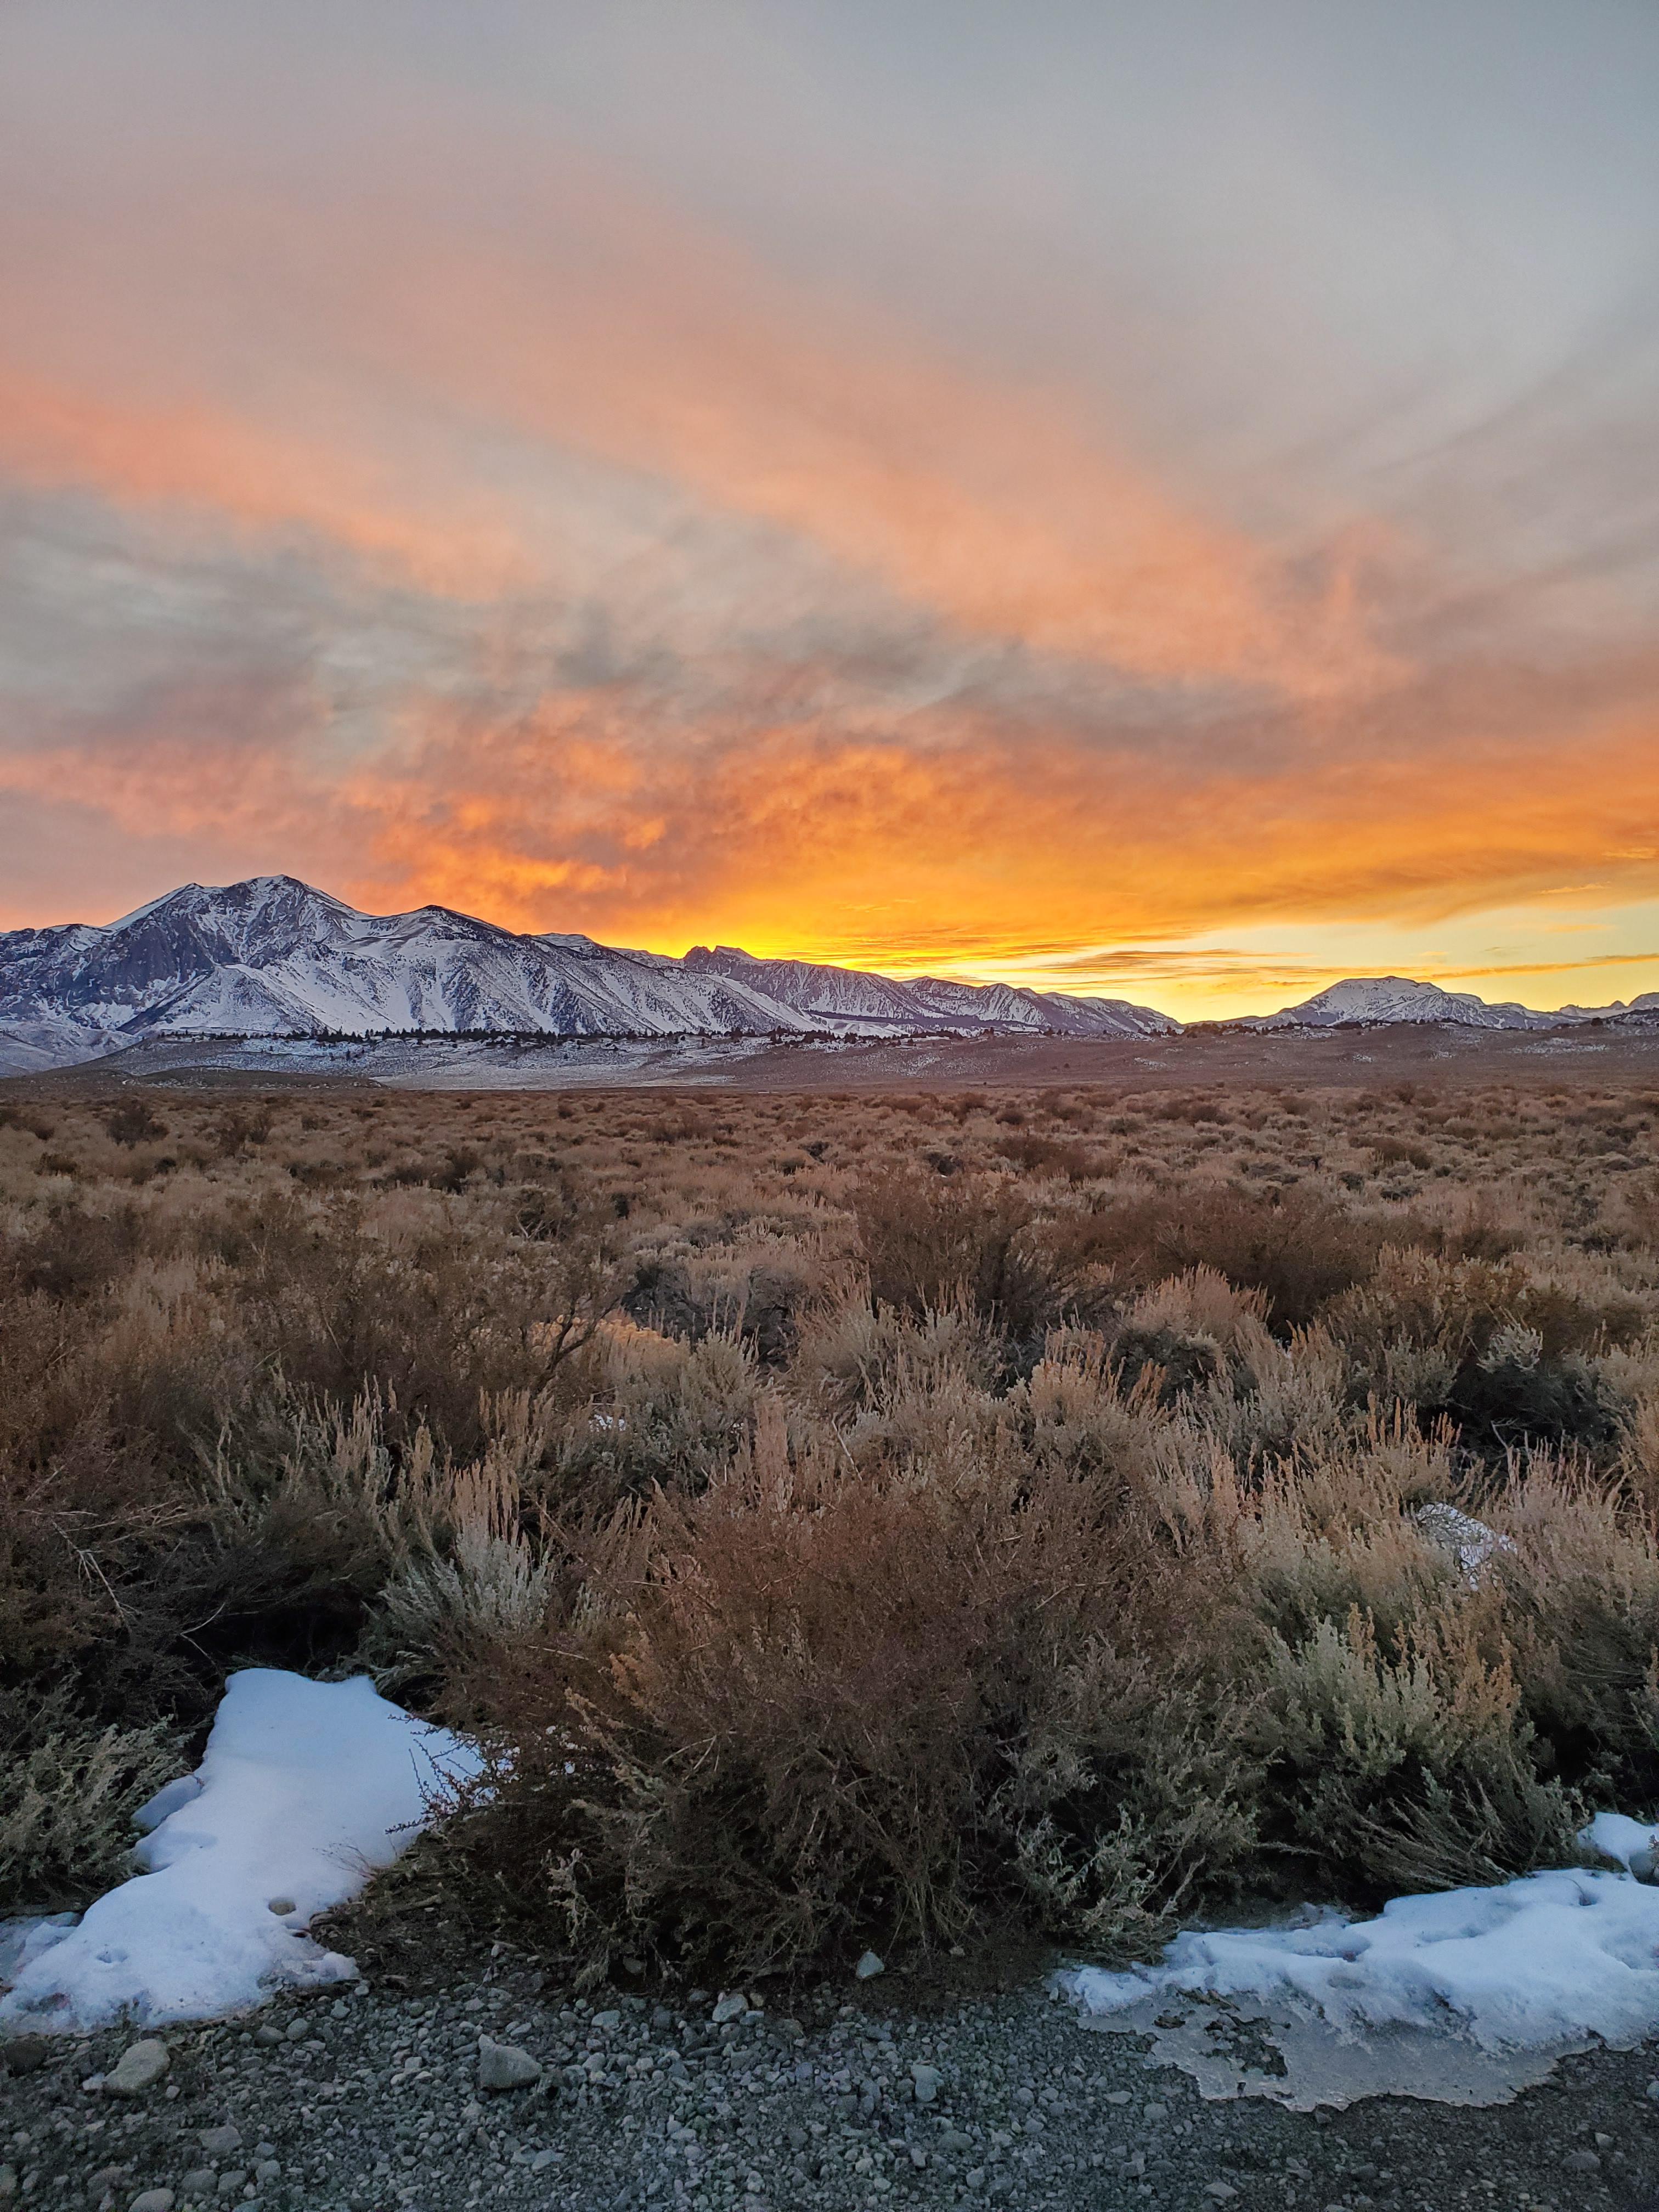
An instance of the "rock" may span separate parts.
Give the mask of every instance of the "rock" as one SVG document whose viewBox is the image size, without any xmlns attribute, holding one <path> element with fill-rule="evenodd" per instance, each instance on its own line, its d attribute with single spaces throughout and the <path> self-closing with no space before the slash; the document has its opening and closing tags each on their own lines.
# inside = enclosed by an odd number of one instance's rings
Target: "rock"
<svg viewBox="0 0 1659 2212">
<path fill-rule="evenodd" d="M 866 1951 L 858 1960 L 854 1970 L 855 1978 L 862 1981 L 878 1976 L 885 1971 L 884 1960 L 872 1951 Z"/>
<path fill-rule="evenodd" d="M 309 2024 L 302 2018 L 297 2016 L 289 2021 L 284 2032 L 286 2040 L 292 2042 L 304 2039 L 311 2032 Z"/>
<path fill-rule="evenodd" d="M 266 2049 L 279 2047 L 285 2043 L 286 2039 L 282 2030 L 266 2022 L 253 2032 L 253 2040 L 256 2045 Z"/>
<path fill-rule="evenodd" d="M 268 2186 L 280 2179 L 282 2171 L 280 2163 L 273 2157 L 268 2156 L 260 2160 L 254 2169 L 254 2179 L 263 2186 Z"/>
<path fill-rule="evenodd" d="M 162 2187 L 145 2191 L 132 2199 L 129 2207 L 129 2212 L 172 2212 L 176 2201 L 175 2195 L 172 2189 Z"/>
<path fill-rule="evenodd" d="M 248 2179 L 246 2170 L 228 2167 L 217 2175 L 216 2193 L 220 2197 L 228 2197 L 240 2194 Z"/>
<path fill-rule="evenodd" d="M 222 2159 L 229 2156 L 240 2148 L 242 2139 L 239 2130 L 234 2125 L 226 2124 L 200 2130 L 198 2138 L 204 2150 L 210 2158 Z"/>
<path fill-rule="evenodd" d="M 942 2149 L 952 2152 L 964 2152 L 973 2149 L 973 2139 L 959 2130 L 947 2127 L 939 2136 L 939 2145 Z"/>
<path fill-rule="evenodd" d="M 116 2067 L 105 2076 L 105 2094 L 123 2097 L 134 2097 L 143 2094 L 162 2079 L 170 2068 L 170 2056 L 165 2044 L 155 2039 L 144 2039 L 127 2046 Z M 169 2208 L 173 2201 L 170 2191 L 166 2193 Z"/>
<path fill-rule="evenodd" d="M 15 2166 L 8 2162 L 0 2165 L 0 2198 L 9 2199 L 16 2196 L 19 2187 L 19 2175 Z"/>
<path fill-rule="evenodd" d="M 1168 2118 L 1168 2106 L 1162 2102 L 1150 2101 L 1143 2106 L 1143 2118 L 1149 2124 L 1161 2122 Z"/>
<path fill-rule="evenodd" d="M 1659 2078 L 1649 2081 L 1644 2094 L 1648 2100 L 1659 2103 Z"/>
<path fill-rule="evenodd" d="M 210 2196 L 214 2191 L 217 2178 L 215 2169 L 209 2167 L 197 2167 L 185 2172 L 179 2185 L 183 2197 L 187 2199 L 199 2199 Z"/>
<path fill-rule="evenodd" d="M 721 1993 L 714 2007 L 711 2015 L 713 2025 L 721 2025 L 743 2017 L 750 2009 L 747 1998 L 741 1991 Z"/>
<path fill-rule="evenodd" d="M 31 2073 L 42 2066 L 49 2055 L 51 2047 L 48 2039 L 39 2034 L 25 2033 L 12 2038 L 0 2045 L 0 2059 L 7 2071 L 17 2075 Z"/>
<path fill-rule="evenodd" d="M 1127 2106 L 1131 2100 L 1131 2093 L 1125 2090 L 1116 2090 L 1105 2093 L 1103 2101 L 1109 2106 Z"/>
<path fill-rule="evenodd" d="M 124 2166 L 112 2165 L 98 2169 L 88 2179 L 85 2185 L 86 2193 L 94 2200 L 127 2178 L 128 2169 Z"/>
<path fill-rule="evenodd" d="M 925 2169 L 927 2163 L 927 2153 L 920 2146 L 912 2144 L 909 2148 L 909 2154 L 913 2166 L 918 2171 Z"/>
<path fill-rule="evenodd" d="M 285 1917 L 294 1913 L 297 1908 L 294 1899 L 286 1896 L 277 1896 L 269 1900 L 268 1909 L 274 1916 Z"/>
<path fill-rule="evenodd" d="M 910 2067 L 915 2100 L 920 2105 L 926 2106 L 934 2101 L 944 2081 L 944 2075 L 939 2069 L 923 2062 L 916 2061 Z"/>
<path fill-rule="evenodd" d="M 548 2148 L 538 2151 L 530 2162 L 530 2170 L 532 2175 L 542 2173 L 556 2162 L 560 2155 L 556 2149 Z"/>
<path fill-rule="evenodd" d="M 1238 2192 L 1233 2186 L 1224 2180 L 1216 2178 L 1205 2185 L 1205 2195 L 1217 2203 L 1224 2203 L 1236 2197 Z"/>
<path fill-rule="evenodd" d="M 1598 2171 L 1602 2161 L 1595 2151 L 1586 2148 L 1570 2151 L 1563 2156 L 1560 2162 L 1564 2168 L 1570 2171 L 1586 2172 Z"/>
<path fill-rule="evenodd" d="M 592 2014 L 592 2026 L 604 2032 L 611 2032 L 620 2027 L 622 2016 L 619 2010 L 610 2009 Z"/>
<path fill-rule="evenodd" d="M 485 2033 L 480 2036 L 477 2080 L 480 2089 L 495 2092 L 505 2092 L 533 2086 L 543 2079 L 543 2070 L 538 2061 L 520 2047 L 496 2042 Z"/>
</svg>

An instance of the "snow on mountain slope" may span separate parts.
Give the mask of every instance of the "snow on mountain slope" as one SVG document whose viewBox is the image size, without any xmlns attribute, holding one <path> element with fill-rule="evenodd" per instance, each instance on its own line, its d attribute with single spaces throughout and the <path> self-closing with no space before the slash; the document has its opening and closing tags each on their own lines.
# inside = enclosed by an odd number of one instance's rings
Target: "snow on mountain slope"
<svg viewBox="0 0 1659 2212">
<path fill-rule="evenodd" d="M 0 1022 L 21 1060 L 77 1061 L 155 1036 L 265 1036 L 484 1031 L 584 1037 L 798 1034 L 896 1035 L 962 1027 L 1145 1036 L 1175 1028 L 1166 1017 L 1119 1003 L 933 981 L 915 985 L 801 962 L 756 960 L 729 947 L 675 957 L 608 948 L 576 933 L 519 934 L 441 907 L 386 917 L 366 915 L 292 878 L 276 875 L 218 888 L 187 885 L 103 927 L 76 925 L 0 934 Z"/>
<path fill-rule="evenodd" d="M 1396 976 L 1376 978 L 1349 978 L 1331 986 L 1307 1000 L 1269 1016 L 1249 1018 L 1237 1025 L 1260 1030 L 1332 1026 L 1346 1023 L 1449 1023 L 1488 1029 L 1528 1029 L 1556 1026 L 1561 1017 L 1535 1012 L 1515 1003 L 1488 1004 L 1472 994 L 1448 992 L 1437 985 Z"/>
<path fill-rule="evenodd" d="M 1081 998 L 1000 984 L 981 985 L 932 978 L 907 982 L 860 971 L 796 960 L 757 958 L 734 947 L 695 948 L 685 956 L 684 966 L 697 970 L 717 969 L 732 977 L 752 979 L 757 986 L 803 1013 L 818 1014 L 841 1026 L 859 1026 L 875 1033 L 948 1028 L 985 1028 L 1076 1035 L 1149 1036 L 1175 1032 L 1181 1025 L 1162 1013 L 1120 1000 Z"/>
</svg>

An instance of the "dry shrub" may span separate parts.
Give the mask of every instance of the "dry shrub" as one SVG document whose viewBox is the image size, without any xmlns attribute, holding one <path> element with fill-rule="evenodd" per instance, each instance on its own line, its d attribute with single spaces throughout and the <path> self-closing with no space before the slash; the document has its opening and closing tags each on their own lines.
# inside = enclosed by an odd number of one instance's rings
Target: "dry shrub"
<svg viewBox="0 0 1659 2212">
<path fill-rule="evenodd" d="M 1271 1322 L 1283 1329 L 1305 1325 L 1335 1296 L 1363 1281 L 1373 1270 L 1382 1240 L 1381 1224 L 1351 1213 L 1332 1200 L 1298 1186 L 1264 1194 L 1235 1188 L 1194 1183 L 1181 1190 L 1148 1194 L 1085 1214 L 1062 1216 L 1052 1225 L 1047 1243 L 1052 1263 L 1110 1267 L 1125 1285 L 1141 1287 L 1195 1267 L 1209 1268 L 1240 1290 L 1261 1293 Z"/>
<path fill-rule="evenodd" d="M 148 1798 L 181 1770 L 183 1751 L 178 1733 L 161 1723 L 138 1728 L 89 1727 L 75 1714 L 70 1698 L 61 1691 L 54 1695 L 0 1695 L 0 1913 L 53 1911 L 80 1905 L 125 1877 L 134 1834 L 133 1816 Z"/>
<path fill-rule="evenodd" d="M 1185 1874 L 1153 1814 L 1158 1787 L 1138 1785 L 1151 1742 L 1197 1741 L 1202 1712 L 1174 1735 L 1148 1726 L 1172 1691 L 1153 1665 L 1156 1575 L 1127 1528 L 1103 1521 L 1093 1487 L 1062 1475 L 1023 1480 L 1017 1462 L 964 1492 L 852 1473 L 825 1454 L 790 1459 L 776 1409 L 728 1475 L 694 1499 L 662 1494 L 608 1524 L 584 1561 L 587 1602 L 533 1647 L 514 1643 L 493 1655 L 473 1693 L 513 1745 L 488 1808 L 463 1826 L 471 1864 L 527 1910 L 562 1913 L 569 1942 L 598 1967 L 611 1947 L 644 1948 L 672 1966 L 720 1958 L 750 1973 L 781 1969 L 880 1925 L 910 1941 L 950 1939 L 1039 1886 L 1034 1869 L 1049 1869 L 1043 1911 L 1104 1931 L 1128 1858 L 1086 1871 L 1103 1825 L 1138 1839 L 1133 1914 L 1151 1917 L 1150 1899 L 1182 1893 Z M 1138 1644 L 1133 1665 L 1115 1661 L 1111 1629 Z"/>
<path fill-rule="evenodd" d="M 1061 1311 L 1065 1292 L 1059 1273 L 1033 1230 L 1034 1206 L 1018 1184 L 1003 1179 L 966 1175 L 946 1177 L 896 1169 L 862 1179 L 849 1194 L 873 1301 L 915 1316 L 963 1304 L 1017 1340 L 1037 1336 Z"/>
</svg>

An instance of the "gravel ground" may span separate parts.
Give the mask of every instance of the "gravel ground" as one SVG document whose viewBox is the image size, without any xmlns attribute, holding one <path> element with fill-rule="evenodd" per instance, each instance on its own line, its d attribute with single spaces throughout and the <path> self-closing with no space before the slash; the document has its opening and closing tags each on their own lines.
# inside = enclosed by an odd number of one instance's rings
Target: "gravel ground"
<svg viewBox="0 0 1659 2212">
<path fill-rule="evenodd" d="M 270 2212 L 437 2212 L 477 2204 L 543 2207 L 854 2208 L 1000 2205 L 1026 2208 L 1344 2208 L 1659 2209 L 1659 2103 L 1647 2094 L 1659 2050 L 1581 2057 L 1509 2107 L 1478 2111 L 1390 2100 L 1308 2118 L 1259 2101 L 1204 2105 L 1182 2075 L 1146 2066 L 1138 2039 L 1085 2029 L 1069 2007 L 1028 1992 L 957 2003 L 934 2017 L 903 2009 L 902 1984 L 794 1996 L 795 2018 L 756 2009 L 715 2024 L 713 1993 L 674 2009 L 632 1996 L 578 2001 L 510 1955 L 470 1979 L 420 1990 L 380 1986 L 276 2004 L 253 2020 L 169 2032 L 166 2075 L 137 2096 L 118 2098 L 101 2086 L 133 2038 L 118 2033 L 0 2045 L 0 2199 L 116 2212 L 167 2212 L 234 2202 Z M 528 2053 L 544 2071 L 532 2086 L 492 2093 L 480 2087 L 481 2038 Z"/>
</svg>

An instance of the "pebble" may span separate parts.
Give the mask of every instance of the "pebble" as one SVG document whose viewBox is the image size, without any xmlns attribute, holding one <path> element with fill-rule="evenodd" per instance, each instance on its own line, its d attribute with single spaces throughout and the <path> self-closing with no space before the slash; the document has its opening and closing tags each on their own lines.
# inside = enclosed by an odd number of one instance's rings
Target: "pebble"
<svg viewBox="0 0 1659 2212">
<path fill-rule="evenodd" d="M 944 2081 L 944 2075 L 939 2069 L 924 2062 L 915 2061 L 910 2067 L 915 2100 L 918 2105 L 926 2106 L 933 2102 Z"/>
<path fill-rule="evenodd" d="M 714 2006 L 711 2016 L 712 2023 L 718 2026 L 744 2017 L 750 2008 L 747 1996 L 740 1991 L 723 1992 Z"/>
<path fill-rule="evenodd" d="M 486 2034 L 480 2036 L 478 2053 L 477 2080 L 479 2088 L 493 2092 L 505 2092 L 533 2086 L 543 2079 L 543 2069 L 538 2062 L 520 2047 L 496 2042 Z"/>
<path fill-rule="evenodd" d="M 197 2198 L 210 2194 L 214 2190 L 217 2179 L 216 2170 L 211 2167 L 197 2167 L 185 2172 L 179 2185 L 185 2198 Z"/>
<path fill-rule="evenodd" d="M 854 1970 L 855 1978 L 861 1982 L 884 1973 L 884 1961 L 872 1951 L 866 1950 L 858 1960 Z"/>
<path fill-rule="evenodd" d="M 23 2033 L 0 2044 L 0 2059 L 7 2071 L 17 2075 L 31 2073 L 42 2066 L 49 2055 L 50 2048 L 48 2039 L 39 2034 Z"/>
<path fill-rule="evenodd" d="M 104 2077 L 104 2093 L 119 2097 L 137 2097 L 159 2082 L 168 2071 L 171 2062 L 167 2046 L 157 2039 L 143 2039 L 127 2046 L 116 2067 Z"/>
<path fill-rule="evenodd" d="M 129 2207 L 129 2212 L 172 2212 L 176 2201 L 174 2191 L 169 2188 L 161 2187 L 144 2191 L 132 2199 Z"/>
<path fill-rule="evenodd" d="M 228 2124 L 201 2130 L 198 2139 L 210 2157 L 217 2159 L 229 2156 L 240 2148 L 242 2140 L 240 2131 L 235 2126 Z"/>
<path fill-rule="evenodd" d="M 1601 2157 L 1594 2151 L 1585 2148 L 1567 2152 L 1561 2160 L 1561 2164 L 1565 2170 L 1578 2172 L 1592 2172 L 1599 2170 L 1601 2163 Z"/>
</svg>

